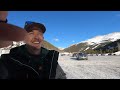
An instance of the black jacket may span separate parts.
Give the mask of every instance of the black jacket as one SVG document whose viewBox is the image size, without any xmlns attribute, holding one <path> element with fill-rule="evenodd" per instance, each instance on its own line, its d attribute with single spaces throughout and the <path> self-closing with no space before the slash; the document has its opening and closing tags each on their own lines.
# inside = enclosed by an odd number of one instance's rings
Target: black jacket
<svg viewBox="0 0 120 90">
<path fill-rule="evenodd" d="M 25 45 L 22 45 L 22 46 L 11 49 L 9 54 L 5 54 L 1 55 L 0 62 L 0 79 L 66 79 L 66 76 L 64 72 L 58 63 L 58 60 L 59 52 L 58 52 L 54 50 L 48 50 L 42 47 L 41 50 L 41 54 L 36 56 L 32 55 L 29 52 L 28 54 L 26 47 L 25 49 Z"/>
</svg>

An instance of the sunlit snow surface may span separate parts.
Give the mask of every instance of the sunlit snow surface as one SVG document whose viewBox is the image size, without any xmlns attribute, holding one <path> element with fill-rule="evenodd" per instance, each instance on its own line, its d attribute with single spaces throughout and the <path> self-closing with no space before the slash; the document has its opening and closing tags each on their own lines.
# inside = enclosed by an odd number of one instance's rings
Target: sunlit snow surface
<svg viewBox="0 0 120 90">
<path fill-rule="evenodd" d="M 76 60 L 76 58 L 69 56 L 59 56 L 59 61 L 58 61 L 60 65 L 63 69 L 65 72 L 68 79 L 120 79 L 120 56 L 88 56 L 88 60 Z"/>
</svg>

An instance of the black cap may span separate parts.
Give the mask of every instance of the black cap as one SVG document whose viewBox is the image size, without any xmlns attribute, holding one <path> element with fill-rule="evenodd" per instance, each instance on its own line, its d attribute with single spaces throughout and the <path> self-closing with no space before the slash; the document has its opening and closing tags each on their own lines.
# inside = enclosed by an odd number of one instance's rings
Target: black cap
<svg viewBox="0 0 120 90">
<path fill-rule="evenodd" d="M 33 30 L 42 30 L 43 34 L 44 32 L 45 34 L 46 28 L 42 23 L 33 22 L 29 21 L 26 21 L 25 24 L 24 29 L 28 32 L 32 31 Z"/>
</svg>

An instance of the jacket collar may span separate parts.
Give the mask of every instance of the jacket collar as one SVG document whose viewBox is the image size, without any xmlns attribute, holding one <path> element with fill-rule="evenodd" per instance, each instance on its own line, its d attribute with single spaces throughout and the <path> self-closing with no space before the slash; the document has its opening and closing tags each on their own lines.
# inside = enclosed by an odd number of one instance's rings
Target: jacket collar
<svg viewBox="0 0 120 90">
<path fill-rule="evenodd" d="M 26 45 L 21 45 L 23 46 L 16 47 L 10 50 L 10 56 L 15 59 L 18 60 L 23 63 L 28 63 L 30 58 L 34 56 L 39 57 L 41 61 L 42 60 L 46 57 L 47 53 L 48 55 L 49 50 L 45 49 L 46 48 L 41 47 L 40 55 L 35 56 L 37 55 L 31 55 L 27 50 Z"/>
</svg>

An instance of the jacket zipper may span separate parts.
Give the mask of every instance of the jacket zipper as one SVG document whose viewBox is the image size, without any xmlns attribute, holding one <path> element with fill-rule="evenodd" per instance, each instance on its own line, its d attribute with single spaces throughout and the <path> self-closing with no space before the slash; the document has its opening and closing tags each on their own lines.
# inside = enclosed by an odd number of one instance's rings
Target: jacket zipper
<svg viewBox="0 0 120 90">
<path fill-rule="evenodd" d="M 20 64 L 32 69 L 39 77 L 39 73 L 34 69 L 30 66 L 22 63 L 19 61 L 11 57 L 10 58 L 14 61 L 20 63 Z"/>
<path fill-rule="evenodd" d="M 56 51 L 54 51 L 51 63 L 50 71 L 49 78 L 50 80 L 52 68 L 53 60 L 55 52 Z"/>
</svg>

